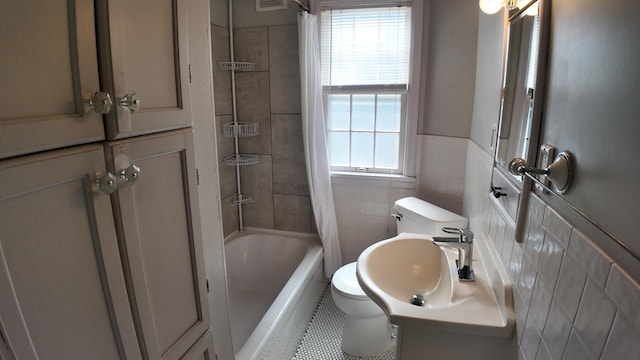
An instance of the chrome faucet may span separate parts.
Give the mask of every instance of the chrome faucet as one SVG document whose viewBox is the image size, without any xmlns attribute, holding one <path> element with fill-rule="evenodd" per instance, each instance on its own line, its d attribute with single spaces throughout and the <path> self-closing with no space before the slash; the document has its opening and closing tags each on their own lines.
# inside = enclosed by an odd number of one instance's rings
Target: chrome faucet
<svg viewBox="0 0 640 360">
<path fill-rule="evenodd" d="M 476 281 L 472 267 L 473 247 L 473 240 L 474 236 L 473 232 L 469 229 L 443 227 L 442 230 L 446 233 L 460 235 L 457 237 L 433 237 L 433 243 L 439 246 L 456 248 L 458 251 L 458 259 L 456 262 L 459 281 L 470 282 Z"/>
</svg>

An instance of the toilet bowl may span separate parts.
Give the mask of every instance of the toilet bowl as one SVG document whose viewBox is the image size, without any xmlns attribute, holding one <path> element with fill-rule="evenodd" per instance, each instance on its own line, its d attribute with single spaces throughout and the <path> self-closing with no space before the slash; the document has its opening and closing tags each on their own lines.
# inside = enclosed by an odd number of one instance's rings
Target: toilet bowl
<svg viewBox="0 0 640 360">
<path fill-rule="evenodd" d="M 356 261 L 343 266 L 335 272 L 332 278 L 331 294 L 334 302 L 345 315 L 345 323 L 343 328 L 341 345 L 344 352 L 353 356 L 374 356 L 384 353 L 394 344 L 391 334 L 391 326 L 385 313 L 364 292 L 359 285 L 356 274 Z M 397 212 L 393 214 L 397 221 L 397 233 L 407 232 L 439 236 L 443 235 L 442 227 L 450 227 L 467 228 L 468 220 L 461 216 L 414 197 L 408 197 L 396 201 L 394 208 Z"/>
<path fill-rule="evenodd" d="M 345 321 L 343 329 L 341 345 L 344 352 L 353 356 L 374 356 L 385 352 L 393 345 L 391 337 L 391 326 L 386 315 L 379 306 L 372 301 L 364 292 L 359 285 L 356 275 L 356 261 L 343 266 L 334 273 L 331 290 L 332 298 L 339 309 L 345 313 Z"/>
</svg>

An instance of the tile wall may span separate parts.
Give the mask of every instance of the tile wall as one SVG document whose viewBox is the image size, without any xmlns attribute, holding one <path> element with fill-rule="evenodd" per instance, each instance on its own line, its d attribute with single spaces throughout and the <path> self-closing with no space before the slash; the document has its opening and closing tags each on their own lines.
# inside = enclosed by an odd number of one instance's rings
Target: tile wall
<svg viewBox="0 0 640 360">
<path fill-rule="evenodd" d="M 300 104 L 297 25 L 282 25 L 241 28 L 234 29 L 235 61 L 256 63 L 254 71 L 236 72 L 237 117 L 239 122 L 255 122 L 259 124 L 259 135 L 240 139 L 239 148 L 241 153 L 258 155 L 261 161 L 258 165 L 241 166 L 241 185 L 243 194 L 254 197 L 254 203 L 243 205 L 243 222 L 245 226 L 304 232 L 315 232 L 303 156 Z M 229 61 L 229 29 L 212 24 L 215 98 L 223 221 L 225 237 L 238 229 L 238 209 L 230 205 L 237 190 L 235 168 L 221 164 L 222 160 L 234 151 L 234 139 L 223 137 L 223 123 L 232 122 L 231 77 L 228 71 L 219 70 L 217 64 L 222 61 Z"/>
<path fill-rule="evenodd" d="M 358 181 L 333 178 L 334 201 L 336 208 L 339 235 L 344 263 L 354 262 L 364 249 L 375 242 L 394 236 L 396 232 L 396 221 L 389 215 L 394 211 L 393 207 L 396 200 L 409 196 L 415 196 L 457 213 L 461 213 L 465 174 L 465 164 L 467 149 L 467 140 L 442 136 L 418 135 L 417 180 L 414 182 L 399 182 L 392 180 L 364 180 Z"/>
<path fill-rule="evenodd" d="M 640 299 L 640 286 L 578 229 L 558 215 L 555 211 L 536 196 L 531 198 L 528 214 L 526 240 L 521 244 L 515 242 L 513 229 L 487 198 L 486 191 L 468 182 L 465 191 L 465 200 L 475 198 L 472 204 L 465 203 L 465 212 L 474 212 L 475 223 L 481 220 L 484 235 L 493 241 L 514 285 L 514 297 L 519 358 L 528 360 L 547 359 L 640 359 L 640 309 L 637 305 Z M 469 141 L 468 172 L 472 166 L 480 174 L 490 168 L 491 158 L 474 143 Z"/>
<path fill-rule="evenodd" d="M 400 198 L 416 195 L 416 189 L 413 185 L 409 188 L 397 188 L 393 182 L 380 180 L 367 182 L 352 182 L 333 179 L 333 186 L 334 198 L 343 263 L 355 262 L 362 251 L 375 242 L 395 236 L 396 232 L 395 219 L 390 216 L 393 211 L 394 202 Z"/>
</svg>

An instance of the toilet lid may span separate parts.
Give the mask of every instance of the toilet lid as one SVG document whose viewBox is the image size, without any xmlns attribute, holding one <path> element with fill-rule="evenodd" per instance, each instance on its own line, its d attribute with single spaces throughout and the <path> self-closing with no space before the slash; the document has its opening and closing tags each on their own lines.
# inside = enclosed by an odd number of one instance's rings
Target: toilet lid
<svg viewBox="0 0 640 360">
<path fill-rule="evenodd" d="M 346 297 L 359 300 L 368 299 L 368 297 L 359 285 L 356 274 L 356 262 L 352 262 L 342 267 L 335 272 L 332 279 L 332 286 L 338 293 Z"/>
</svg>

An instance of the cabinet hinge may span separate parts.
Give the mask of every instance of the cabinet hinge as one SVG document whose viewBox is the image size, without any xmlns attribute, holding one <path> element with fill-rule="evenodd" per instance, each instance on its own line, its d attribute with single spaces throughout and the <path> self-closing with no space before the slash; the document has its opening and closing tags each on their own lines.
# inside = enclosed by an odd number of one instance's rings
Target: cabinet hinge
<svg viewBox="0 0 640 360">
<path fill-rule="evenodd" d="M 196 168 L 196 176 L 197 184 L 199 187 L 200 183 L 200 178 L 199 169 Z"/>
<path fill-rule="evenodd" d="M 210 280 L 206 279 L 206 285 L 207 293 L 211 292 L 210 291 L 209 281 Z"/>
<path fill-rule="evenodd" d="M 192 80 L 192 71 L 190 63 L 188 66 L 189 74 L 189 81 L 191 84 Z"/>
</svg>

